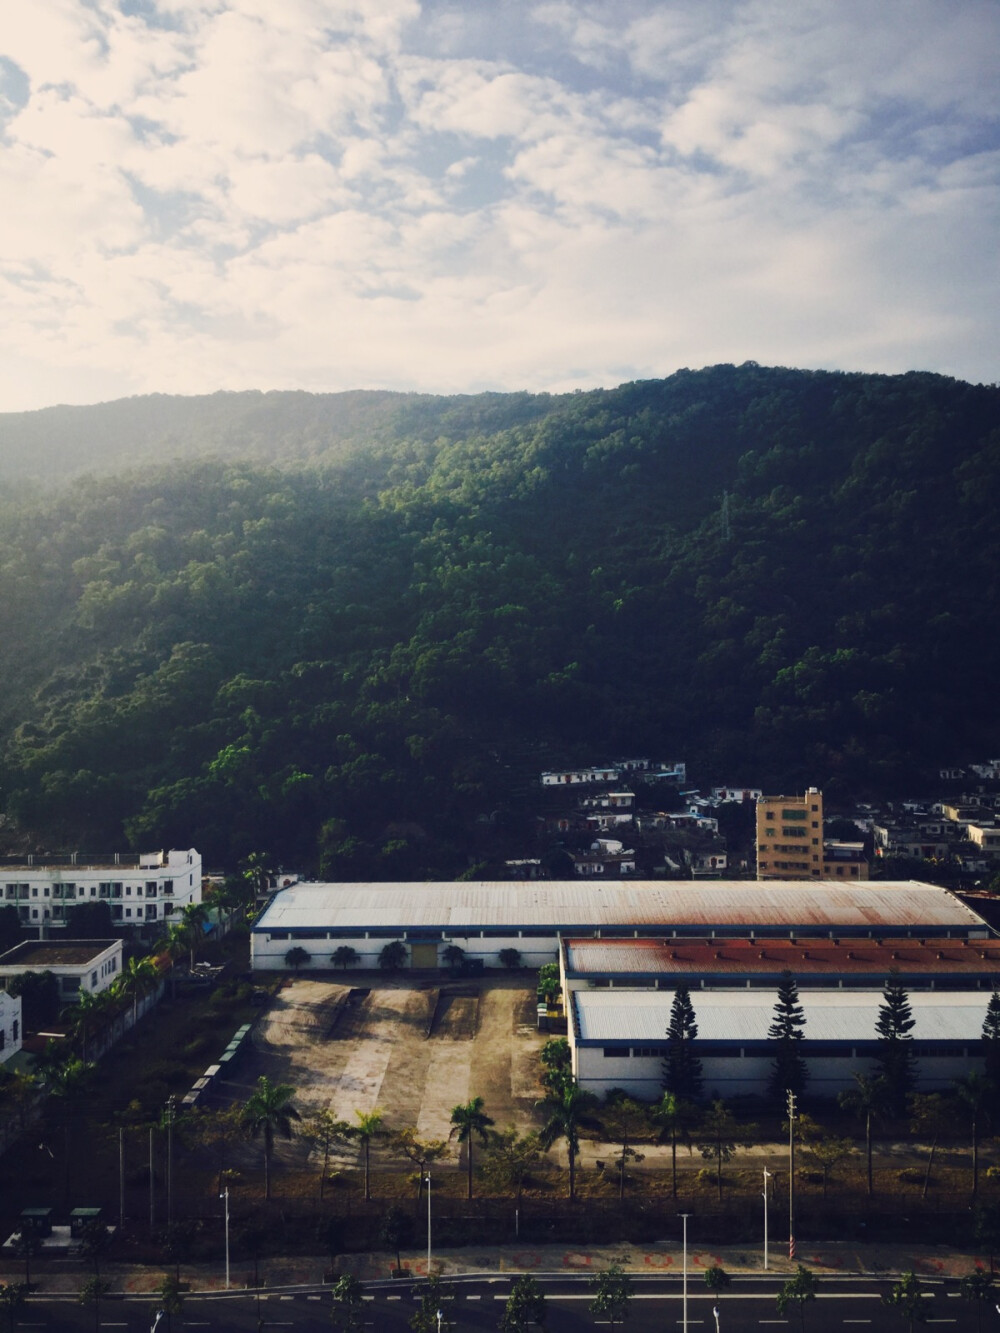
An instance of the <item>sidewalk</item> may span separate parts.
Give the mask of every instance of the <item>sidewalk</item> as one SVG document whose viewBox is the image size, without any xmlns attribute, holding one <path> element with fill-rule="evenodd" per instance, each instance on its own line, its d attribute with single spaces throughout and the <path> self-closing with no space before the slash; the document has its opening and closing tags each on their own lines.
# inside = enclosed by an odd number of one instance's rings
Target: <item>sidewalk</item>
<svg viewBox="0 0 1000 1333">
<path fill-rule="evenodd" d="M 679 1242 L 660 1245 L 608 1246 L 568 1249 L 563 1246 L 485 1247 L 435 1251 L 432 1266 L 445 1277 L 510 1273 L 563 1274 L 596 1272 L 616 1261 L 636 1275 L 682 1275 L 683 1257 Z M 789 1261 L 780 1240 L 770 1247 L 768 1273 L 777 1276 L 791 1273 L 800 1261 L 822 1276 L 894 1276 L 910 1269 L 924 1278 L 958 1278 L 978 1266 L 989 1269 L 989 1255 L 960 1254 L 946 1246 L 858 1245 L 846 1242 L 825 1242 L 800 1247 L 795 1263 Z M 762 1248 L 727 1246 L 707 1249 L 691 1244 L 688 1251 L 688 1275 L 696 1281 L 706 1268 L 717 1264 L 732 1274 L 764 1274 Z M 322 1284 L 330 1262 L 322 1256 L 262 1260 L 259 1271 L 262 1289 Z M 89 1267 L 76 1260 L 55 1260 L 32 1272 L 34 1289 L 43 1295 L 76 1294 L 90 1273 Z M 101 1274 L 112 1282 L 112 1291 L 138 1295 L 153 1293 L 171 1266 L 161 1268 L 106 1264 Z M 364 1280 L 388 1279 L 395 1260 L 385 1253 L 340 1256 L 335 1267 L 336 1274 L 352 1273 Z M 180 1275 L 193 1292 L 225 1290 L 223 1265 L 184 1264 Z M 417 1278 L 427 1275 L 426 1251 L 403 1251 L 403 1265 Z M 242 1290 L 253 1282 L 252 1266 L 240 1260 L 231 1266 L 231 1288 Z M 4 1258 L 0 1263 L 1 1281 L 24 1281 L 24 1264 Z"/>
</svg>

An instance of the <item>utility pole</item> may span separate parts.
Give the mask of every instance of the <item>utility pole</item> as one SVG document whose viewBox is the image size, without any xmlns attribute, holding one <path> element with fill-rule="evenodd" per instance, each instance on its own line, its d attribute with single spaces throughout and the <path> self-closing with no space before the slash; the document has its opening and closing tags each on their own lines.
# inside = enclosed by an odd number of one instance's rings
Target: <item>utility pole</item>
<svg viewBox="0 0 1000 1333">
<path fill-rule="evenodd" d="M 763 1173 L 764 1231 L 763 1267 L 766 1272 L 768 1269 L 768 1182 L 772 1175 L 765 1166 Z"/>
<path fill-rule="evenodd" d="M 174 1096 L 169 1096 L 166 1109 L 167 1133 L 167 1226 L 171 1227 L 173 1220 L 173 1136 Z"/>
<path fill-rule="evenodd" d="M 687 1280 L 688 1276 L 687 1267 L 687 1221 L 691 1214 L 681 1214 L 683 1229 L 683 1286 L 682 1309 L 682 1325 L 683 1333 L 688 1333 L 688 1287 Z"/>
<path fill-rule="evenodd" d="M 794 1189 L 795 1167 L 794 1159 L 795 1137 L 796 1099 L 793 1091 L 787 1090 L 787 1110 L 789 1125 L 789 1260 L 795 1260 L 794 1209 Z"/>
<path fill-rule="evenodd" d="M 120 1205 L 119 1212 L 119 1228 L 123 1227 L 125 1220 L 125 1175 L 124 1164 L 125 1160 L 124 1153 L 124 1127 L 119 1128 L 119 1201 Z"/>
<path fill-rule="evenodd" d="M 149 1192 L 150 1226 L 151 1234 L 155 1227 L 155 1172 L 154 1149 L 154 1128 L 150 1125 L 149 1134 Z"/>
</svg>

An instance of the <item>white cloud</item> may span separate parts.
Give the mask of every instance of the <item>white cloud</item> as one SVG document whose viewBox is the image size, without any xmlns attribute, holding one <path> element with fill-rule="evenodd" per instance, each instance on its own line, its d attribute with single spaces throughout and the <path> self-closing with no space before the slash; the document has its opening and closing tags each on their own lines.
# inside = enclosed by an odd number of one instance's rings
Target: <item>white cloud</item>
<svg viewBox="0 0 1000 1333">
<path fill-rule="evenodd" d="M 0 48 L 31 89 L 26 105 L 10 105 L 0 151 L 0 192 L 19 206 L 0 211 L 0 408 L 159 389 L 196 392 L 221 387 L 574 387 L 727 359 L 899 370 L 915 365 L 994 379 L 996 253 L 1000 163 L 993 81 L 1000 12 L 984 0 L 800 0 L 574 0 L 528 6 L 488 0 L 154 0 L 153 16 L 123 13 L 121 0 L 8 0 Z"/>
</svg>

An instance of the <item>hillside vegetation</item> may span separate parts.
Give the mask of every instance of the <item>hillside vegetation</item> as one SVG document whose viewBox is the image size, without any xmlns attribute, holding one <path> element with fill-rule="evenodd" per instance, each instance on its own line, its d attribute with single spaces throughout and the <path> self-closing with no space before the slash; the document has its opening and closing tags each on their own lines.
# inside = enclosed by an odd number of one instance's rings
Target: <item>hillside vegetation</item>
<svg viewBox="0 0 1000 1333">
<path fill-rule="evenodd" d="M 0 517 L 0 737 L 7 836 L 50 846 L 196 845 L 217 861 L 260 848 L 333 877 L 452 877 L 531 809 L 529 781 L 543 765 L 637 753 L 686 758 L 697 776 L 791 789 L 812 782 L 836 793 L 914 789 L 927 768 L 997 751 L 1000 391 L 921 374 L 892 377 L 767 369 L 748 362 L 568 397 L 232 394 L 190 400 L 158 398 L 0 418 L 0 473 L 8 482 Z"/>
</svg>

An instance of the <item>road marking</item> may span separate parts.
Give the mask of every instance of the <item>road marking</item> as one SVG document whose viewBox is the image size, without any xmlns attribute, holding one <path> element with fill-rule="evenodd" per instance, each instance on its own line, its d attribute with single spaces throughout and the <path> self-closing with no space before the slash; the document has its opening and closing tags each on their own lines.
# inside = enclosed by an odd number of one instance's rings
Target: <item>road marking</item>
<svg viewBox="0 0 1000 1333">
<path fill-rule="evenodd" d="M 481 1300 L 481 1294 L 477 1293 L 473 1293 L 475 1294 L 470 1294 L 465 1298 L 470 1301 L 477 1300 Z"/>
</svg>

